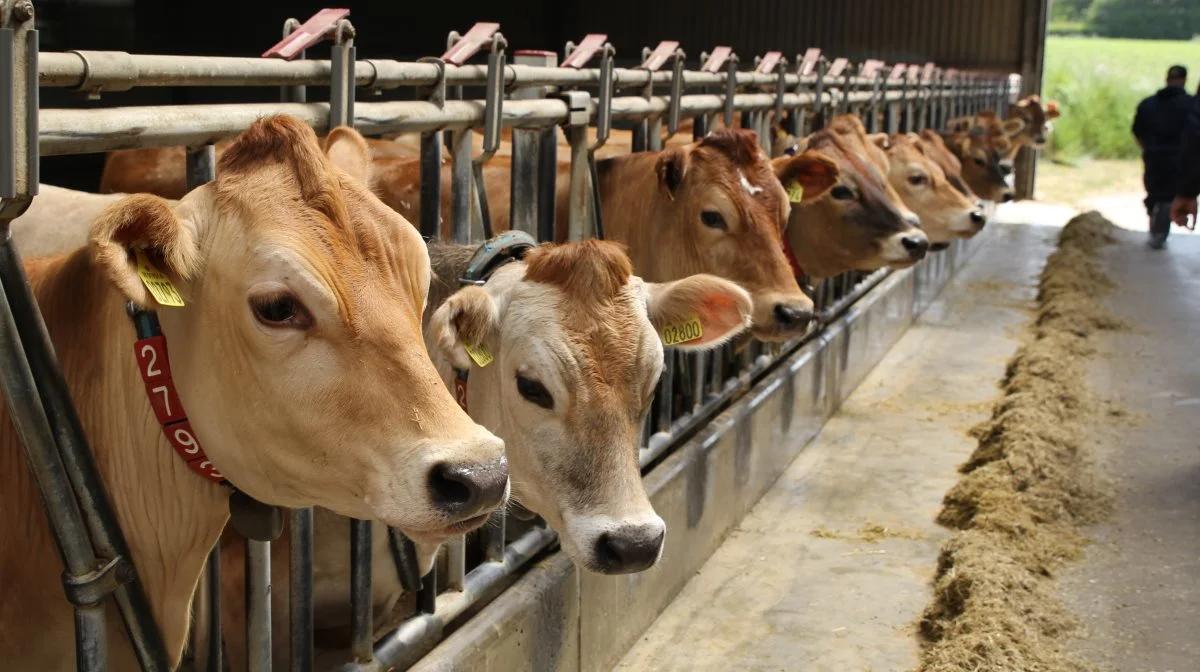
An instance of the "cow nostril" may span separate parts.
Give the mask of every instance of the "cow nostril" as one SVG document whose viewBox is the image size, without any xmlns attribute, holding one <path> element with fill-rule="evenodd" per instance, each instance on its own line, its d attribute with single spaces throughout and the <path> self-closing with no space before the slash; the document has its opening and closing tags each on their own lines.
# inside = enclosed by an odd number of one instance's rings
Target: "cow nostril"
<svg viewBox="0 0 1200 672">
<path fill-rule="evenodd" d="M 812 311 L 786 304 L 780 303 L 775 305 L 774 310 L 774 315 L 777 322 L 780 326 L 791 329 L 806 326 L 812 318 Z"/>
<path fill-rule="evenodd" d="M 972 223 L 978 225 L 982 225 L 986 223 L 986 216 L 984 212 L 980 210 L 976 210 L 971 212 L 970 219 Z"/>
<path fill-rule="evenodd" d="M 665 530 L 660 530 L 655 534 L 646 534 L 647 530 L 638 525 L 627 529 L 622 529 L 602 534 L 597 541 L 595 551 L 595 561 L 600 571 L 609 574 L 631 573 L 641 571 L 653 565 L 658 559 L 665 536 Z"/>
<path fill-rule="evenodd" d="M 1012 191 L 1007 191 L 1003 193 L 1001 198 L 1001 202 L 1005 202 L 1005 203 L 1013 201 L 1015 197 Z"/>
<path fill-rule="evenodd" d="M 429 478 L 429 489 L 434 503 L 443 510 L 449 513 L 465 515 L 474 515 L 499 505 L 503 499 L 507 488 L 507 463 L 502 457 L 498 465 L 457 465 L 445 463 L 439 463 L 432 468 Z"/>
<path fill-rule="evenodd" d="M 901 239 L 901 244 L 909 253 L 913 258 L 918 259 L 922 258 L 929 249 L 929 242 L 927 238 L 915 236 L 906 236 Z"/>
</svg>

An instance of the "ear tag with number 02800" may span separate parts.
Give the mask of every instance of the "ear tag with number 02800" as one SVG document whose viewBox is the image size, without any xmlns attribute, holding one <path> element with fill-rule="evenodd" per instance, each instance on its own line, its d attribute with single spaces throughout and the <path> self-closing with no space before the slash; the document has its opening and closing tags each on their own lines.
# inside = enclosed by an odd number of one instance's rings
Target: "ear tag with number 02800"
<svg viewBox="0 0 1200 672">
<path fill-rule="evenodd" d="M 495 359 L 486 345 L 482 343 L 476 346 L 464 345 L 465 350 L 474 362 L 481 368 L 485 367 L 491 363 Z"/>
<path fill-rule="evenodd" d="M 796 204 L 801 203 L 803 199 L 803 194 L 804 190 L 802 185 L 797 182 L 792 182 L 789 186 L 787 190 L 788 197 L 790 202 Z"/>
<path fill-rule="evenodd" d="M 181 307 L 185 305 L 183 298 L 173 285 L 169 277 L 156 268 L 142 249 L 135 249 L 138 274 L 144 284 L 159 304 L 166 306 L 172 306 Z"/>
<path fill-rule="evenodd" d="M 663 346 L 671 346 L 689 342 L 700 339 L 703 335 L 702 325 L 698 317 L 692 316 L 691 318 L 665 327 L 662 332 Z"/>
</svg>

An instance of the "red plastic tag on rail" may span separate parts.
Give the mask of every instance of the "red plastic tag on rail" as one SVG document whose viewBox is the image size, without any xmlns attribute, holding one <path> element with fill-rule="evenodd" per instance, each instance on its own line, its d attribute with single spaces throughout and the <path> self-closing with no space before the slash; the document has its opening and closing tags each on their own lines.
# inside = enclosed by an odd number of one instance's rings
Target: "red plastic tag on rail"
<svg viewBox="0 0 1200 672">
<path fill-rule="evenodd" d="M 893 81 L 897 81 L 903 79 L 908 71 L 908 66 L 904 64 L 896 64 L 888 76 L 888 80 Z"/>
<path fill-rule="evenodd" d="M 812 74 L 821 56 L 821 50 L 818 48 L 811 48 L 807 50 L 802 58 L 798 71 L 801 76 L 806 76 Z"/>
<path fill-rule="evenodd" d="M 607 40 L 607 34 L 588 34 L 584 38 L 567 57 L 563 62 L 560 67 L 576 69 L 582 68 L 604 45 Z"/>
<path fill-rule="evenodd" d="M 936 64 L 931 61 L 925 63 L 921 76 L 922 81 L 927 82 L 933 81 L 932 80 L 936 70 Z"/>
<path fill-rule="evenodd" d="M 728 46 L 716 46 L 700 70 L 704 72 L 715 73 L 720 71 L 722 67 L 732 54 L 732 48 Z"/>
<path fill-rule="evenodd" d="M 782 53 L 778 51 L 770 51 L 763 56 L 756 68 L 756 73 L 766 74 L 770 74 L 774 72 L 782 57 Z"/>
<path fill-rule="evenodd" d="M 641 66 L 641 68 L 656 72 L 673 56 L 679 45 L 679 41 L 661 41 Z"/>
<path fill-rule="evenodd" d="M 441 60 L 457 65 L 462 65 L 476 54 L 483 46 L 488 45 L 499 28 L 500 23 L 480 22 L 475 24 L 451 47 L 442 55 Z"/>
<path fill-rule="evenodd" d="M 833 61 L 826 74 L 827 77 L 832 78 L 836 78 L 840 76 L 846 68 L 848 64 L 848 59 L 844 57 L 839 57 Z"/>
<path fill-rule="evenodd" d="M 883 61 L 876 59 L 870 59 L 864 62 L 860 75 L 865 78 L 873 79 L 884 64 Z"/>
<path fill-rule="evenodd" d="M 290 60 L 306 49 L 320 42 L 336 28 L 338 22 L 350 14 L 350 10 L 342 8 L 326 8 L 313 15 L 293 32 L 261 55 L 263 58 L 274 57 Z"/>
</svg>

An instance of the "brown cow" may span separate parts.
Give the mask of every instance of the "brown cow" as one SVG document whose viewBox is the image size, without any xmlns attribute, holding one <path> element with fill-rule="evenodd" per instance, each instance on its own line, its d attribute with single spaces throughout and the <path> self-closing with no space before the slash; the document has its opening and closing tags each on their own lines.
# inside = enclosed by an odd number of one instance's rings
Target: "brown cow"
<svg viewBox="0 0 1200 672">
<path fill-rule="evenodd" d="M 1040 149 L 1045 146 L 1048 135 L 1052 128 L 1051 122 L 1061 115 L 1056 102 L 1048 100 L 1043 103 L 1039 95 L 1033 94 L 1009 106 L 1009 119 L 1020 119 L 1023 123 L 1022 130 L 1011 136 L 1012 146 L 1005 157 L 1010 160 L 1015 158 L 1021 147 L 1028 146 L 1034 149 Z"/>
<path fill-rule="evenodd" d="M 943 246 L 957 238 L 970 238 L 980 231 L 986 222 L 986 216 L 979 203 L 960 192 L 949 180 L 937 161 L 927 154 L 922 139 L 917 134 L 909 133 L 888 137 L 881 134 L 874 138 L 878 146 L 885 150 L 889 162 L 888 179 L 892 186 L 919 217 L 932 246 Z"/>
<path fill-rule="evenodd" d="M 1008 131 L 1017 132 L 1023 122 L 1016 120 L 1001 122 L 992 114 L 981 113 L 977 115 L 978 123 L 968 130 L 943 133 L 945 144 L 961 162 L 963 178 L 972 191 L 983 199 L 995 202 L 1007 202 L 1015 199 L 1015 195 L 1005 178 L 1011 171 L 1011 164 L 1006 164 L 1004 157 L 1011 147 Z"/>
<path fill-rule="evenodd" d="M 325 158 L 310 128 L 286 116 L 257 121 L 224 153 L 217 181 L 195 190 L 175 206 L 150 195 L 128 196 L 105 210 L 90 228 L 90 245 L 72 253 L 29 261 L 26 271 L 125 538 L 173 666 L 178 664 L 189 628 L 190 603 L 209 550 L 227 523 L 230 491 L 210 479 L 224 477 L 257 500 L 286 507 L 323 506 L 348 516 L 385 520 L 429 544 L 478 526 L 507 494 L 507 471 L 501 442 L 469 419 L 444 389 L 421 341 L 420 318 L 430 277 L 428 257 L 417 233 L 335 165 L 365 165 L 366 159 L 341 161 L 362 148 L 342 147 Z M 32 475 L 11 422 L 0 423 L 0 463 L 10 478 L 0 493 L 0 571 L 7 592 L 0 604 L 0 657 L 11 670 L 69 670 L 75 667 L 72 609 L 61 597 L 62 567 Z M 126 302 L 157 311 L 170 352 L 161 344 L 136 344 Z M 183 298 L 183 307 L 162 307 L 139 278 L 138 266 L 155 264 Z M 138 667 L 115 609 L 108 612 L 110 670 Z M 185 464 L 158 419 L 181 415 L 184 408 L 191 429 L 172 425 L 171 439 L 184 452 L 202 444 L 207 454 Z M 177 393 L 155 411 L 150 389 L 143 379 L 172 381 Z M 134 263 L 135 248 L 149 260 Z"/>
<path fill-rule="evenodd" d="M 815 278 L 828 277 L 849 270 L 870 270 L 886 266 L 900 268 L 909 266 L 924 257 L 929 245 L 926 235 L 898 210 L 886 195 L 884 177 L 861 152 L 847 143 L 843 135 L 823 129 L 805 138 L 803 145 L 806 151 L 795 157 L 780 157 L 771 162 L 778 178 L 791 192 L 794 182 L 803 186 L 803 197 L 800 203 L 793 201 L 787 229 L 787 237 L 797 272 Z M 833 174 L 836 184 L 823 193 L 812 194 L 796 169 L 804 164 L 800 160 L 813 150 L 835 161 L 840 171 Z"/>
</svg>

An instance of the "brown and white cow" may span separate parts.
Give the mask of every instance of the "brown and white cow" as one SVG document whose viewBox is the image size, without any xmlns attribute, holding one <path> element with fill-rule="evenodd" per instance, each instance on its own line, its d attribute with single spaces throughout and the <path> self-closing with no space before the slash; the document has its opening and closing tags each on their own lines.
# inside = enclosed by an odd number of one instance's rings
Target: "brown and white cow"
<svg viewBox="0 0 1200 672">
<path fill-rule="evenodd" d="M 225 151 L 217 181 L 195 190 L 174 207 L 154 195 L 125 197 L 105 210 L 91 227 L 89 248 L 26 263 L 27 274 L 101 473 L 173 665 L 182 653 L 190 619 L 189 606 L 207 554 L 228 519 L 229 490 L 197 474 L 178 456 L 160 426 L 142 378 L 169 372 L 192 431 L 215 468 L 237 487 L 262 502 L 291 507 L 321 505 L 348 516 L 384 520 L 428 544 L 476 527 L 507 495 L 507 471 L 502 442 L 469 419 L 443 387 L 421 341 L 420 318 L 431 274 L 425 247 L 416 232 L 322 154 L 310 128 L 286 116 L 258 120 Z M 62 566 L 12 424 L 0 423 L 0 462 L 10 479 L 0 493 L 0 572 L 8 592 L 0 603 L 0 656 L 12 669 L 73 670 L 72 608 L 61 597 Z M 128 302 L 157 311 L 170 350 L 168 362 L 134 347 L 135 332 L 124 306 Z M 131 250 L 140 249 L 184 298 L 184 307 L 161 307 L 140 279 Z M 109 647 L 111 669 L 136 669 L 131 646 L 117 633 Z M 123 632 L 115 610 L 109 610 L 109 633 Z M 187 448 L 195 442 L 173 434 Z"/>
<path fill-rule="evenodd" d="M 926 151 L 922 139 L 915 133 L 888 135 L 878 134 L 872 138 L 885 152 L 889 163 L 888 180 L 912 211 L 920 217 L 923 229 L 932 246 L 943 246 L 957 238 L 970 238 L 981 230 L 986 222 L 986 215 L 980 204 L 959 191 L 947 178 L 945 171 Z"/>
<path fill-rule="evenodd" d="M 829 130 L 840 135 L 848 148 L 858 156 L 865 156 L 884 178 L 883 183 L 883 190 L 887 199 L 901 214 L 904 218 L 918 228 L 922 225 L 919 217 L 913 212 L 886 178 L 890 169 L 888 155 L 867 133 L 864 125 L 860 118 L 852 114 L 843 114 L 834 117 L 828 127 Z"/>
<path fill-rule="evenodd" d="M 1052 129 L 1052 121 L 1060 116 L 1060 112 L 1057 102 L 1050 100 L 1043 102 L 1038 94 L 1033 94 L 1009 106 L 1009 119 L 1020 119 L 1023 123 L 1022 129 L 1011 137 L 1014 146 L 1010 151 L 1009 158 L 1013 158 L 1022 146 L 1028 146 L 1034 149 L 1040 149 L 1044 147 L 1047 141 L 1047 137 Z"/>
<path fill-rule="evenodd" d="M 1015 194 L 1005 178 L 1011 171 L 1011 166 L 1005 163 L 1004 154 L 1011 148 L 1011 143 L 1005 134 L 990 130 L 983 126 L 976 126 L 967 131 L 957 131 L 943 134 L 945 145 L 961 162 L 963 179 L 973 192 L 985 200 L 1002 203 L 1011 201 L 1015 198 Z"/>
<path fill-rule="evenodd" d="M 871 270 L 886 266 L 901 268 L 910 266 L 923 258 L 929 247 L 928 237 L 895 206 L 887 194 L 885 178 L 860 148 L 852 147 L 842 135 L 829 130 L 822 130 L 804 138 L 804 152 L 796 156 L 773 159 L 772 165 L 779 181 L 793 194 L 797 185 L 801 187 L 803 197 L 798 204 L 793 198 L 786 235 L 798 273 L 815 278 L 829 277 L 850 270 Z M 815 154 L 833 160 L 835 169 L 825 175 L 813 173 L 814 165 L 805 159 Z M 822 188 L 811 189 L 809 184 L 817 180 Z"/>
<path fill-rule="evenodd" d="M 642 571 L 655 563 L 662 551 L 666 527 L 645 496 L 638 459 L 639 430 L 663 368 L 663 340 L 674 338 L 676 326 L 694 320 L 696 338 L 677 345 L 684 350 L 704 350 L 717 346 L 747 327 L 752 307 L 750 296 L 735 284 L 712 276 L 698 275 L 667 283 L 648 283 L 633 275 L 630 261 L 619 244 L 595 240 L 534 247 L 521 260 L 501 266 L 482 286 L 459 286 L 477 246 L 429 245 L 434 273 L 425 329 L 427 347 L 448 389 L 460 383 L 457 371 L 467 371 L 463 400 L 475 421 L 493 430 L 505 443 L 513 483 L 512 501 L 541 516 L 557 531 L 564 553 L 584 570 L 612 574 Z M 348 626 L 349 565 L 348 520 L 320 510 L 315 517 L 315 622 L 321 631 L 344 629 Z M 373 589 L 376 622 L 388 623 L 402 591 L 382 526 L 373 532 Z M 236 671 L 244 650 L 239 544 L 223 549 L 230 568 L 223 601 L 227 646 Z M 278 641 L 276 664 L 286 668 L 287 585 L 272 588 Z M 469 357 L 465 346 L 483 347 L 494 360 L 482 367 Z M 279 558 L 287 558 L 286 539 L 272 549 Z"/>
</svg>

